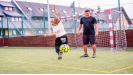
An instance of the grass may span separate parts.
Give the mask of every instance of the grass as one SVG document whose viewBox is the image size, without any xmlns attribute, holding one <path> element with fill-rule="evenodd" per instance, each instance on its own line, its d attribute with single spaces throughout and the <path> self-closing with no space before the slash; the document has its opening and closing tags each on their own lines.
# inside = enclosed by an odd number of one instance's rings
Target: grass
<svg viewBox="0 0 133 75">
<path fill-rule="evenodd" d="M 58 57 L 56 53 L 55 52 L 54 48 L 0 48 L 0 74 L 133 74 L 133 50 L 123 51 L 119 52 L 113 52 L 102 50 L 103 51 L 99 50 L 97 52 L 97 58 L 91 58 L 92 56 L 92 52 L 93 51 L 89 50 L 88 51 L 90 57 L 82 58 L 80 58 L 78 57 L 84 53 L 82 49 L 75 50 L 71 50 L 68 52 L 63 54 L 63 58 L 62 60 L 58 60 L 57 57 Z"/>
</svg>

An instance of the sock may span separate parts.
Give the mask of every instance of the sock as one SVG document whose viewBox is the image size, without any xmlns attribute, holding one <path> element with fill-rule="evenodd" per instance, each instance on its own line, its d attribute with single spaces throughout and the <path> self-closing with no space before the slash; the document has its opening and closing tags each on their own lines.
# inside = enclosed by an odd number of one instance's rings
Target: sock
<svg viewBox="0 0 133 75">
<path fill-rule="evenodd" d="M 58 54 L 58 56 L 60 52 L 59 50 Z"/>
</svg>

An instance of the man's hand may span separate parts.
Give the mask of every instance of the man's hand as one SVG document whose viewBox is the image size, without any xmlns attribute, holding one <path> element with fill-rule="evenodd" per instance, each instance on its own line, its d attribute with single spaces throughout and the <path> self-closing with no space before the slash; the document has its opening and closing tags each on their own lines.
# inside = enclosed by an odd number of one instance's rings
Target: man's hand
<svg viewBox="0 0 133 75">
<path fill-rule="evenodd" d="M 80 35 L 80 30 L 82 26 L 82 24 L 79 25 L 78 33 L 76 34 Z"/>
<path fill-rule="evenodd" d="M 95 36 L 98 36 L 98 32 L 95 32 Z"/>
<path fill-rule="evenodd" d="M 77 34 L 80 35 L 80 31 L 79 30 Z"/>
<path fill-rule="evenodd" d="M 45 34 L 42 36 L 46 37 L 48 35 Z"/>
<path fill-rule="evenodd" d="M 95 31 L 95 36 L 98 36 L 98 28 L 97 23 L 93 24 L 95 25 L 96 33 Z"/>
</svg>

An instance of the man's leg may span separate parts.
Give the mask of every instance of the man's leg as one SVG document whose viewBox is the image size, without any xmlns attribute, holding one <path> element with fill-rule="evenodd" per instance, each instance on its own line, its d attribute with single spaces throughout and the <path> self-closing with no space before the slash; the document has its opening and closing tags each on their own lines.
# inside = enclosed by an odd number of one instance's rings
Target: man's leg
<svg viewBox="0 0 133 75">
<path fill-rule="evenodd" d="M 90 35 L 89 38 L 91 44 L 93 49 L 93 56 L 91 57 L 95 58 L 96 56 L 96 40 L 95 35 Z"/>
<path fill-rule="evenodd" d="M 79 57 L 89 57 L 87 51 L 87 45 L 83 45 L 83 47 L 85 54 L 84 54 L 81 56 Z"/>
<path fill-rule="evenodd" d="M 88 35 L 83 35 L 83 47 L 85 54 L 84 54 L 81 56 L 79 57 L 89 57 L 87 51 L 87 44 L 89 44 L 89 40 L 87 36 Z"/>
<path fill-rule="evenodd" d="M 96 56 L 96 44 L 92 44 L 93 51 L 93 55 L 92 58 L 95 58 Z"/>
<path fill-rule="evenodd" d="M 92 44 L 93 51 L 93 55 L 95 53 L 96 55 L 96 44 Z"/>
<path fill-rule="evenodd" d="M 85 54 L 89 54 L 87 52 L 87 45 L 83 45 L 83 47 Z"/>
</svg>

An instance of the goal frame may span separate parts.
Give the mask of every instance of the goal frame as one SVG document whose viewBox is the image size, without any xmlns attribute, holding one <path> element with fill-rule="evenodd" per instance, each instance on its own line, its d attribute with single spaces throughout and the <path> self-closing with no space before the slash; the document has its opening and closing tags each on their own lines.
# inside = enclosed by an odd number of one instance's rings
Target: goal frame
<svg viewBox="0 0 133 75">
<path fill-rule="evenodd" d="M 104 12 L 108 12 L 109 23 L 109 27 L 110 37 L 110 44 L 111 52 L 115 51 L 114 50 L 113 37 L 113 32 L 112 25 L 113 27 L 112 22 L 111 9 L 107 9 L 105 10 L 93 12 L 90 12 L 90 14 L 99 13 Z M 67 16 L 58 17 L 61 18 L 59 19 L 63 18 L 76 17 L 74 16 L 86 15 L 84 13 L 82 14 L 78 14 Z"/>
</svg>

